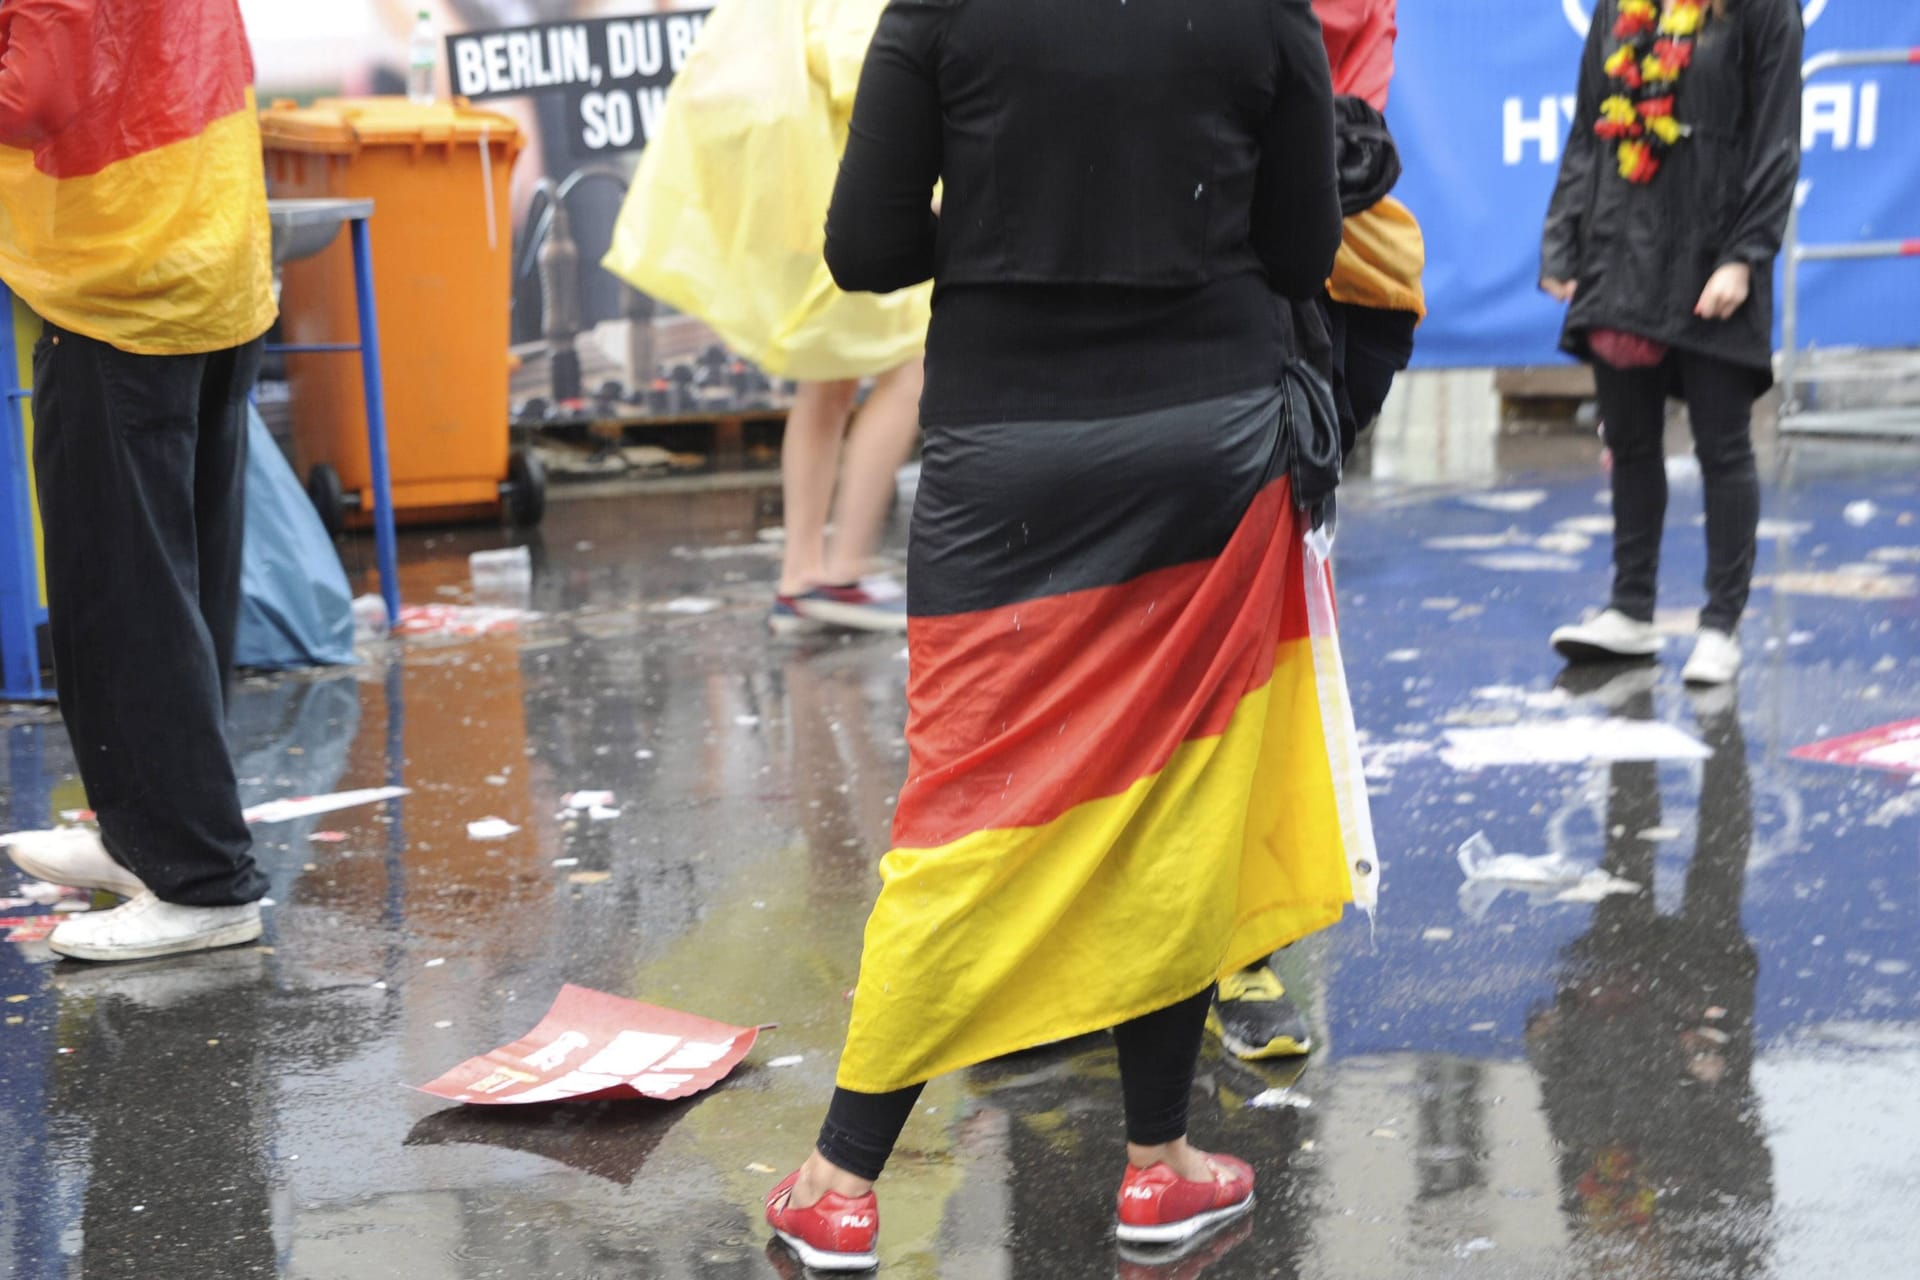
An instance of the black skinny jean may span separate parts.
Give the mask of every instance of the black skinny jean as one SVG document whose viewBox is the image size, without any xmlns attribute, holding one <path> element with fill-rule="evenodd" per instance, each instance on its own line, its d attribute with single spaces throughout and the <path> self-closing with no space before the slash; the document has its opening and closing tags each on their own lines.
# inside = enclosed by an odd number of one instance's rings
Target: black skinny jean
<svg viewBox="0 0 1920 1280">
<path fill-rule="evenodd" d="M 1113 1030 L 1118 1050 L 1128 1142 L 1144 1146 L 1162 1145 L 1187 1133 L 1189 1105 L 1212 988 L 1187 1000 L 1120 1025 Z M 868 1094 L 836 1089 L 818 1140 L 818 1150 L 833 1165 L 866 1180 L 878 1180 L 924 1087 L 917 1085 L 884 1094 Z"/>
<path fill-rule="evenodd" d="M 259 367 L 261 343 L 202 355 L 138 356 L 49 325 L 34 351 L 35 475 L 44 528 L 49 627 L 60 706 L 81 777 L 109 853 L 165 901 L 196 906 L 240 905 L 261 898 L 268 884 L 251 857 L 252 838 L 241 812 L 224 719 L 240 597 L 248 394 Z"/>
<path fill-rule="evenodd" d="M 1752 371 L 1716 358 L 1675 349 L 1660 366 L 1621 370 L 1596 359 L 1594 365 L 1599 407 L 1612 460 L 1615 575 L 1611 606 L 1629 617 L 1649 623 L 1654 617 L 1661 543 L 1668 497 L 1664 444 L 1666 399 L 1676 384 L 1686 403 L 1704 485 L 1708 563 L 1700 627 L 1735 634 L 1748 600 L 1754 568 L 1760 500 L 1750 426 L 1755 381 Z"/>
</svg>

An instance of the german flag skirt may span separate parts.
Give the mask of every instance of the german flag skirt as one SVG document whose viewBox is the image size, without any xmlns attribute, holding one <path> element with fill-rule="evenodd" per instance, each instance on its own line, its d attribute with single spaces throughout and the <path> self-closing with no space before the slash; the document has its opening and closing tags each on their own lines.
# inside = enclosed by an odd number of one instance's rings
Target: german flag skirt
<svg viewBox="0 0 1920 1280">
<path fill-rule="evenodd" d="M 1116 1025 L 1186 999 L 1235 969 L 1338 920 L 1349 901 L 1371 908 L 1378 870 L 1338 646 L 1324 542 L 1307 532 L 1291 503 L 1278 395 L 1265 391 L 1118 418 L 929 428 L 911 537 L 909 572 L 909 779 L 901 793 L 880 896 L 869 922 L 839 1085 L 858 1092 L 884 1093 L 1008 1053 Z"/>
</svg>

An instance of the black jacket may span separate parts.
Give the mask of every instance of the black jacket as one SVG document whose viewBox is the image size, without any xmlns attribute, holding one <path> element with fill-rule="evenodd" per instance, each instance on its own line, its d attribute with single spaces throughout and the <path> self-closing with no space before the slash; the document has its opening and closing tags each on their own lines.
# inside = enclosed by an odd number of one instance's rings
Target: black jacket
<svg viewBox="0 0 1920 1280">
<path fill-rule="evenodd" d="M 1341 235 L 1334 179 L 1331 83 L 1319 27 L 1307 0 L 1071 0 L 895 0 L 881 19 L 861 81 L 848 148 L 827 223 L 826 258 L 837 282 L 847 290 L 884 292 L 934 278 L 942 289 L 971 284 L 1037 284 L 1191 288 L 1243 272 L 1264 273 L 1274 292 L 1298 299 L 1318 294 Z M 946 183 L 942 217 L 931 216 L 927 201 L 937 178 Z"/>
<path fill-rule="evenodd" d="M 1693 132 L 1675 145 L 1649 185 L 1630 184 L 1618 173 L 1613 144 L 1593 134 L 1599 105 L 1612 91 L 1603 64 L 1618 42 L 1612 34 L 1619 0 L 1599 0 L 1580 72 L 1577 109 L 1546 223 L 1541 268 L 1543 278 L 1578 280 L 1560 345 L 1574 355 L 1590 358 L 1585 335 L 1594 328 L 1618 329 L 1755 369 L 1763 387 L 1771 382 L 1773 270 L 1799 180 L 1803 27 L 1798 0 L 1730 0 L 1726 19 L 1709 17 L 1678 87 L 1675 116 Z M 1726 321 L 1699 320 L 1692 311 L 1713 270 L 1735 261 L 1752 267 L 1751 298 Z"/>
</svg>

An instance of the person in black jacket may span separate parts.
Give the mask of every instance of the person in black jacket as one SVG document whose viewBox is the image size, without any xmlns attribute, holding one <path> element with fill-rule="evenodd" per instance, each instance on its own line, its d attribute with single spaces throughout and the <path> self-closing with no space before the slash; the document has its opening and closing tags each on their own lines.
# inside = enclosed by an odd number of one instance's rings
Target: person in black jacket
<svg viewBox="0 0 1920 1280">
<path fill-rule="evenodd" d="M 1685 398 L 1704 481 L 1708 547 L 1707 600 L 1686 679 L 1695 684 L 1727 684 L 1739 670 L 1738 627 L 1751 587 L 1759 509 L 1758 482 L 1751 440 L 1751 405 L 1772 383 L 1773 270 L 1799 178 L 1803 23 L 1795 0 L 1603 0 L 1597 4 L 1581 70 L 1576 115 L 1547 218 L 1542 253 L 1542 289 L 1569 306 L 1561 346 L 1592 363 L 1612 467 L 1615 579 L 1610 607 L 1595 620 L 1556 631 L 1551 642 L 1570 662 L 1653 657 L 1663 645 L 1652 624 L 1667 491 L 1663 446 L 1666 398 Z"/>
<path fill-rule="evenodd" d="M 882 292 L 935 281 L 921 418 L 927 435 L 908 557 L 910 775 L 900 795 L 832 1102 L 813 1153 L 767 1197 L 768 1223 L 810 1266 L 848 1270 L 873 1266 L 879 1218 L 873 1188 L 927 1079 L 1016 1051 L 1111 1028 L 1119 1053 L 1128 1145 L 1116 1229 L 1123 1244 L 1176 1244 L 1251 1205 L 1253 1170 L 1188 1143 L 1186 1114 L 1215 980 L 1334 921 L 1374 869 L 1343 848 L 1309 640 L 1307 519 L 1291 488 L 1301 384 L 1301 350 L 1326 339 L 1303 310 L 1323 290 L 1341 238 L 1330 69 L 1310 0 L 894 0 L 868 53 L 827 227 L 826 260 L 843 289 Z"/>
</svg>

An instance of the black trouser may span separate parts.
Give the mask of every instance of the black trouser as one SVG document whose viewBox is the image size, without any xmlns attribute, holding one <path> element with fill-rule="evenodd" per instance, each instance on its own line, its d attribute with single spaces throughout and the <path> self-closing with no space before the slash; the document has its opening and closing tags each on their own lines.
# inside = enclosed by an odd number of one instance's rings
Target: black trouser
<svg viewBox="0 0 1920 1280">
<path fill-rule="evenodd" d="M 164 900 L 187 905 L 236 905 L 260 899 L 267 883 L 250 856 L 251 836 L 241 813 L 224 720 L 240 594 L 248 392 L 258 371 L 261 343 L 203 355 L 140 356 L 49 326 L 34 351 L 35 472 L 43 525 L 50 632 L 60 705 L 83 783 L 109 852 Z"/>
<path fill-rule="evenodd" d="M 1120 1025 L 1113 1032 L 1117 1044 L 1128 1142 L 1144 1146 L 1162 1145 L 1184 1136 L 1204 1025 L 1212 993 L 1210 989 L 1177 1004 Z M 924 1086 L 917 1085 L 885 1094 L 868 1094 L 836 1089 L 818 1140 L 818 1150 L 833 1165 L 863 1179 L 878 1179 Z"/>
<path fill-rule="evenodd" d="M 1405 370 L 1411 361 L 1418 318 L 1414 313 L 1369 307 L 1329 300 L 1326 308 L 1332 352 L 1333 380 L 1336 404 L 1342 416 L 1343 442 L 1348 448 L 1375 423 L 1398 373 Z"/>
<path fill-rule="evenodd" d="M 1600 412 L 1612 458 L 1615 576 L 1611 606 L 1631 618 L 1650 622 L 1654 616 L 1660 549 L 1668 496 L 1664 446 L 1666 398 L 1675 384 L 1686 402 L 1704 484 L 1708 565 L 1705 583 L 1707 598 L 1700 626 L 1734 634 L 1748 601 L 1755 558 L 1760 499 L 1750 425 L 1755 386 L 1753 371 L 1713 357 L 1676 350 L 1660 366 L 1622 370 L 1596 360 L 1594 366 Z"/>
</svg>

